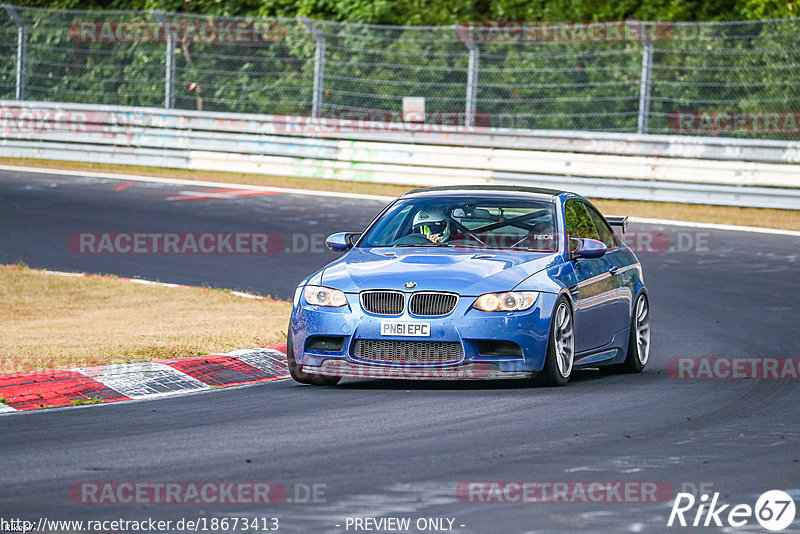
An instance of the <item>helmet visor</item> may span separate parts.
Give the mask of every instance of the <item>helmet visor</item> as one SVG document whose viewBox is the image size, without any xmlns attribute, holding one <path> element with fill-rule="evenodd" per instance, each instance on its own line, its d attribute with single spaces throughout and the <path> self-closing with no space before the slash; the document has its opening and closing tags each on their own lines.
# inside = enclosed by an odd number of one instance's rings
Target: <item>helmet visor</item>
<svg viewBox="0 0 800 534">
<path fill-rule="evenodd" d="M 424 222 L 413 225 L 413 233 L 426 234 L 441 234 L 446 230 L 447 226 L 447 221 L 437 221 L 433 222 Z"/>
</svg>

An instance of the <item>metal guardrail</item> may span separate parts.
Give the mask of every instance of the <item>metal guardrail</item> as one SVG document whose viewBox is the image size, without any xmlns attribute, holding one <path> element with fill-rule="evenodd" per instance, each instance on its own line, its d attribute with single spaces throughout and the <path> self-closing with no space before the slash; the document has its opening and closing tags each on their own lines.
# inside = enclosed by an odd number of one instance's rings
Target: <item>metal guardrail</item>
<svg viewBox="0 0 800 534">
<path fill-rule="evenodd" d="M 800 66 L 796 52 L 800 18 L 708 22 L 620 21 L 469 21 L 447 26 L 388 26 L 296 18 L 234 17 L 158 11 L 55 9 L 3 3 L 0 7 L 0 98 L 95 103 L 243 113 L 308 113 L 320 115 L 357 111 L 389 112 L 400 116 L 404 97 L 423 98 L 428 114 L 459 113 L 468 124 L 477 118 L 496 127 L 694 135 L 799 140 Z M 713 117 L 730 113 L 739 117 L 730 121 Z"/>
<path fill-rule="evenodd" d="M 417 185 L 480 183 L 540 185 L 571 190 L 593 197 L 794 209 L 800 208 L 800 142 L 556 131 L 518 130 L 400 124 L 365 123 L 269 115 L 228 114 L 142 108 L 35 102 L 0 101 L 0 156 L 124 164 Z"/>
</svg>

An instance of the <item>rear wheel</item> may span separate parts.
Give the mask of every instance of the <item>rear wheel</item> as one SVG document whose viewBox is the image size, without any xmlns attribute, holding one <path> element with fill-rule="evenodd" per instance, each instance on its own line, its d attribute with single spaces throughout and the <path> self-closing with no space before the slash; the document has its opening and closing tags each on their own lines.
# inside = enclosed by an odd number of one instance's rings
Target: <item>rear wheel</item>
<svg viewBox="0 0 800 534">
<path fill-rule="evenodd" d="M 558 300 L 551 320 L 550 333 L 544 368 L 534 379 L 534 384 L 538 386 L 563 386 L 568 382 L 572 371 L 574 359 L 574 327 L 572 310 L 566 298 L 562 296 Z"/>
<path fill-rule="evenodd" d="M 638 373 L 642 372 L 649 358 L 650 342 L 649 303 L 646 295 L 640 294 L 636 301 L 633 311 L 627 353 L 625 361 L 621 364 L 607 367 L 602 367 L 601 370 L 609 372 L 626 373 Z"/>
<path fill-rule="evenodd" d="M 291 377 L 296 381 L 303 384 L 321 386 L 332 386 L 337 384 L 342 378 L 335 376 L 313 375 L 306 373 L 301 370 L 301 365 L 296 362 L 293 349 L 293 340 L 291 328 L 289 328 L 287 335 L 287 364 Z"/>
</svg>

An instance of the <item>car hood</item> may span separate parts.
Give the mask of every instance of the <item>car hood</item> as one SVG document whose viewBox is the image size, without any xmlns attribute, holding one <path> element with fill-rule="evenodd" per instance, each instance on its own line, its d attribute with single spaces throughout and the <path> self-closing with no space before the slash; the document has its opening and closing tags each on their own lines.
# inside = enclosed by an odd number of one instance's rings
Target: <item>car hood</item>
<svg viewBox="0 0 800 534">
<path fill-rule="evenodd" d="M 368 289 L 412 289 L 403 286 L 408 282 L 415 282 L 414 291 L 429 290 L 451 291 L 470 296 L 477 296 L 484 293 L 511 290 L 526 278 L 559 261 L 559 254 L 516 251 L 456 249 L 442 248 L 353 248 L 345 256 L 326 267 L 322 273 L 322 285 L 348 292 L 356 292 Z"/>
</svg>

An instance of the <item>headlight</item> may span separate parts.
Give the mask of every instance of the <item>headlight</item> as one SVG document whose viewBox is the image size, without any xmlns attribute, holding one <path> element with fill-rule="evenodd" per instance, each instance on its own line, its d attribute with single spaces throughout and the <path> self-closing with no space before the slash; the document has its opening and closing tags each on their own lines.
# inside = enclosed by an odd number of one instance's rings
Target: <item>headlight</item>
<svg viewBox="0 0 800 534">
<path fill-rule="evenodd" d="M 305 287 L 304 293 L 304 297 L 307 303 L 314 305 L 332 307 L 340 307 L 346 305 L 347 301 L 345 295 L 342 291 L 320 286 L 309 285 Z"/>
<path fill-rule="evenodd" d="M 472 306 L 480 311 L 495 312 L 520 311 L 530 309 L 536 301 L 539 293 L 532 291 L 527 291 L 515 292 L 493 293 L 485 294 L 479 297 Z"/>
</svg>

